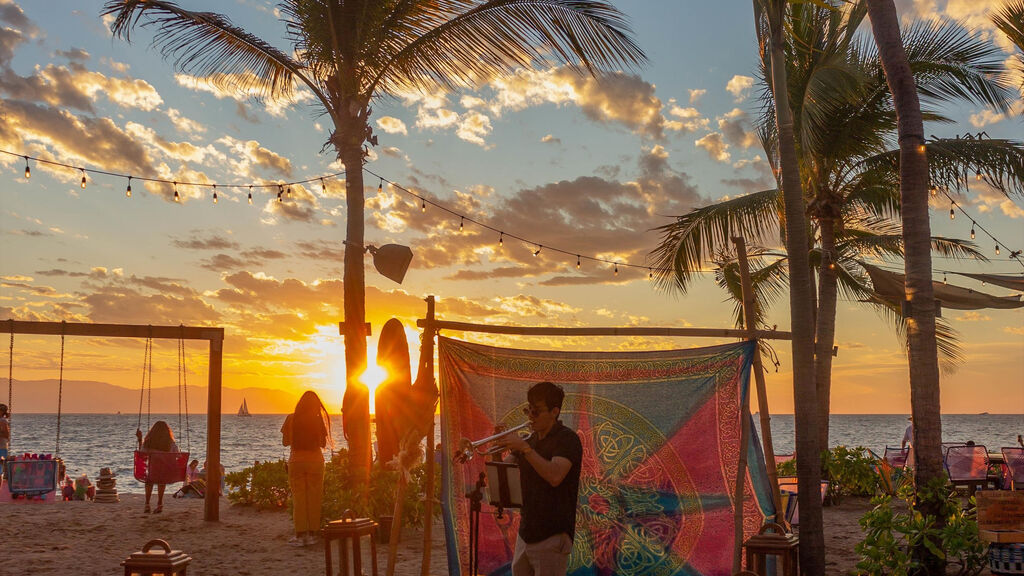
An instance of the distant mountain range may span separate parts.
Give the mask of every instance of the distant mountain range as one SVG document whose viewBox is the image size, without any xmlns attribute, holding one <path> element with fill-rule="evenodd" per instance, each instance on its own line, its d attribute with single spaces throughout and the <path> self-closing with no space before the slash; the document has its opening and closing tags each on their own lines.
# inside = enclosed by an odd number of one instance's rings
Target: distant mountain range
<svg viewBox="0 0 1024 576">
<path fill-rule="evenodd" d="M 63 413 L 138 413 L 140 401 L 140 390 L 126 388 L 96 381 L 66 381 L 63 385 L 61 408 Z M 246 399 L 250 413 L 288 413 L 292 411 L 301 391 L 291 392 L 274 389 L 251 387 L 240 389 L 223 387 L 222 392 L 221 413 L 236 413 L 243 400 Z M 13 380 L 12 413 L 56 413 L 58 401 L 58 381 L 54 379 L 41 380 Z M 153 387 L 151 408 L 152 413 L 178 413 L 178 386 Z M 207 386 L 188 385 L 188 411 L 192 414 L 202 414 L 207 412 Z M 323 398 L 328 405 L 340 403 L 340 393 L 337 399 Z M 7 403 L 7 392 L 0 389 L 0 402 Z M 148 403 L 148 392 L 143 404 L 143 411 Z"/>
</svg>

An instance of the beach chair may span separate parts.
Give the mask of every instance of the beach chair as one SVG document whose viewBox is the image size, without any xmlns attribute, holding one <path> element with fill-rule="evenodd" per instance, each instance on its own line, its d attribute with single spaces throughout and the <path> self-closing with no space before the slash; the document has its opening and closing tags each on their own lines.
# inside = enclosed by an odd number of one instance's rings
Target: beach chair
<svg viewBox="0 0 1024 576">
<path fill-rule="evenodd" d="M 797 501 L 798 487 L 798 481 L 797 477 L 787 476 L 778 478 L 780 490 L 780 494 L 783 498 L 784 502 L 782 502 L 786 521 L 790 525 L 794 526 L 799 524 L 799 513 Z M 821 480 L 821 493 L 822 503 L 824 503 L 827 495 L 830 483 L 826 480 Z M 789 493 L 789 497 L 782 493 Z"/>
<path fill-rule="evenodd" d="M 886 445 L 883 457 L 886 462 L 893 467 L 901 469 L 906 467 L 909 453 L 909 448 L 903 448 Z"/>
<path fill-rule="evenodd" d="M 134 478 L 140 482 L 156 484 L 171 484 L 183 482 L 186 477 L 186 471 L 189 459 L 189 452 L 156 452 L 134 451 Z"/>
<path fill-rule="evenodd" d="M 987 449 L 982 445 L 951 445 L 945 449 L 944 465 L 950 480 L 954 487 L 967 487 L 969 496 L 973 496 L 978 487 L 984 487 L 988 481 L 988 473 L 989 461 Z"/>
<path fill-rule="evenodd" d="M 1002 447 L 1001 451 L 1003 458 L 1002 471 L 1004 480 L 1003 487 L 1012 490 L 1024 490 L 1024 448 L 1018 447 Z"/>
</svg>

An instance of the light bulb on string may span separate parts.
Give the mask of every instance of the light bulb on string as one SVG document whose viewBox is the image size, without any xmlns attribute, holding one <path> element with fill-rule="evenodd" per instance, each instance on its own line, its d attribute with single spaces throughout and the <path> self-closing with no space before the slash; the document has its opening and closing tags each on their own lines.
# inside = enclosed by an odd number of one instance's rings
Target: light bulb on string
<svg viewBox="0 0 1024 576">
<path fill-rule="evenodd" d="M 28 157 L 26 155 L 25 158 L 25 170 L 24 175 L 26 179 L 30 179 L 31 177 L 31 173 L 28 161 Z"/>
<path fill-rule="evenodd" d="M 286 189 L 286 196 L 290 198 L 292 194 L 290 185 Z"/>
<path fill-rule="evenodd" d="M 970 237 L 972 240 L 975 239 L 976 235 L 975 228 L 975 223 L 972 219 L 972 224 L 970 232 Z"/>
<path fill-rule="evenodd" d="M 650 267 L 649 270 L 649 280 L 653 280 L 653 271 Z"/>
<path fill-rule="evenodd" d="M 464 217 L 460 217 L 459 233 L 460 232 L 461 234 L 464 230 Z"/>
<path fill-rule="evenodd" d="M 951 206 L 949 213 L 950 214 L 950 218 L 951 220 L 955 219 L 955 211 L 954 206 L 955 208 L 955 204 L 954 202 Z"/>
<path fill-rule="evenodd" d="M 125 194 L 127 198 L 131 198 L 132 194 L 131 182 L 132 178 L 133 177 L 129 176 Z"/>
<path fill-rule="evenodd" d="M 499 235 L 499 243 L 498 241 L 499 248 L 502 248 L 503 246 L 503 232 L 500 232 Z"/>
<path fill-rule="evenodd" d="M 177 182 L 173 182 L 174 190 L 174 201 L 176 202 L 180 202 L 180 197 L 179 193 L 177 189 Z"/>
<path fill-rule="evenodd" d="M 617 276 L 619 271 L 618 270 L 617 263 L 615 263 L 614 266 L 614 275 Z"/>
<path fill-rule="evenodd" d="M 421 198 L 421 212 L 425 213 L 427 208 L 425 200 Z"/>
<path fill-rule="evenodd" d="M 82 168 L 82 174 L 81 183 L 80 185 L 82 189 L 85 189 L 87 185 L 87 180 L 85 171 Z"/>
<path fill-rule="evenodd" d="M 213 194 L 212 199 L 214 204 L 218 204 L 218 197 L 216 187 L 216 185 L 213 185 Z"/>
<path fill-rule="evenodd" d="M 995 249 L 995 254 L 998 255 L 1000 254 L 1000 248 L 998 244 L 996 244 Z"/>
<path fill-rule="evenodd" d="M 943 274 L 943 283 L 944 285 L 947 284 L 947 276 L 945 272 Z"/>
<path fill-rule="evenodd" d="M 381 194 L 383 189 L 383 179 L 381 179 L 378 186 L 378 194 Z"/>
<path fill-rule="evenodd" d="M 576 268 L 579 269 L 581 268 L 581 262 L 580 255 L 577 255 L 577 257 Z"/>
<path fill-rule="evenodd" d="M 983 175 L 979 170 L 976 174 L 976 179 L 977 181 L 981 181 L 983 177 Z"/>
<path fill-rule="evenodd" d="M 933 184 L 929 189 L 932 197 L 936 197 L 938 192 L 938 188 L 937 186 Z"/>
<path fill-rule="evenodd" d="M 279 184 L 279 189 L 277 194 L 277 198 L 279 202 L 283 202 L 283 185 Z"/>
<path fill-rule="evenodd" d="M 539 245 L 537 250 L 533 252 L 534 257 L 537 257 L 540 253 L 543 247 L 542 245 Z"/>
<path fill-rule="evenodd" d="M 248 204 L 251 205 L 253 204 L 252 188 L 253 188 L 250 184 L 249 188 L 248 197 Z"/>
<path fill-rule="evenodd" d="M 322 187 L 322 191 L 325 196 L 327 194 L 327 190 L 325 181 L 323 177 L 321 177 L 320 180 Z"/>
</svg>

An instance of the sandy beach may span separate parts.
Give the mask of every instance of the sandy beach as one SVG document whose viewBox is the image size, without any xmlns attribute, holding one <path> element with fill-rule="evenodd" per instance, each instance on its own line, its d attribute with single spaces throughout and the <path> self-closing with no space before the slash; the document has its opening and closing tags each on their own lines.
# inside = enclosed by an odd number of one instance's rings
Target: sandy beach
<svg viewBox="0 0 1024 576">
<path fill-rule="evenodd" d="M 323 544 L 302 548 L 291 548 L 286 542 L 292 532 L 288 514 L 280 511 L 259 511 L 222 502 L 220 523 L 203 523 L 203 501 L 166 499 L 162 514 L 143 514 L 143 496 L 122 494 L 120 502 L 115 504 L 76 502 L 0 504 L 0 542 L 5 560 L 0 566 L 0 575 L 108 575 L 121 573 L 120 562 L 152 538 L 160 538 L 193 557 L 188 574 L 211 575 L 244 574 L 254 576 L 323 574 L 324 570 Z M 825 508 L 828 575 L 850 574 L 857 560 L 853 549 L 860 536 L 857 520 L 870 507 L 866 498 L 845 498 L 840 505 Z M 399 551 L 395 574 L 402 576 L 417 576 L 420 572 L 422 530 L 405 529 Z M 436 521 L 433 532 L 431 575 L 448 574 L 441 523 Z M 386 546 L 380 545 L 378 549 L 381 576 L 385 573 Z"/>
</svg>

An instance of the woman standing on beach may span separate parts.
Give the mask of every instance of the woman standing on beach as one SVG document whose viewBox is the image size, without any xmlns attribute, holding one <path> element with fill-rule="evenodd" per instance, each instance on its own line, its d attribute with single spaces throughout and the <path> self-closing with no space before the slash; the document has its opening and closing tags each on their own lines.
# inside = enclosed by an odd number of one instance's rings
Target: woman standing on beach
<svg viewBox="0 0 1024 576">
<path fill-rule="evenodd" d="M 288 541 L 291 546 L 304 546 L 316 543 L 316 534 L 320 528 L 324 470 L 323 447 L 333 446 L 329 416 L 317 394 L 312 391 L 306 391 L 299 400 L 293 413 L 288 415 L 281 430 L 283 436 L 282 444 L 291 448 L 288 463 L 289 482 L 293 500 L 293 516 L 295 535 Z"/>
<path fill-rule="evenodd" d="M 136 435 L 139 442 L 139 451 L 146 452 L 180 452 L 174 438 L 173 433 L 169 425 L 164 420 L 158 420 L 152 426 L 143 440 L 141 430 L 136 430 Z M 144 513 L 151 512 L 150 504 L 153 486 L 153 482 L 147 481 L 145 485 L 145 502 Z M 153 513 L 162 513 L 162 505 L 166 484 L 157 484 L 158 492 L 158 503 Z"/>
</svg>

